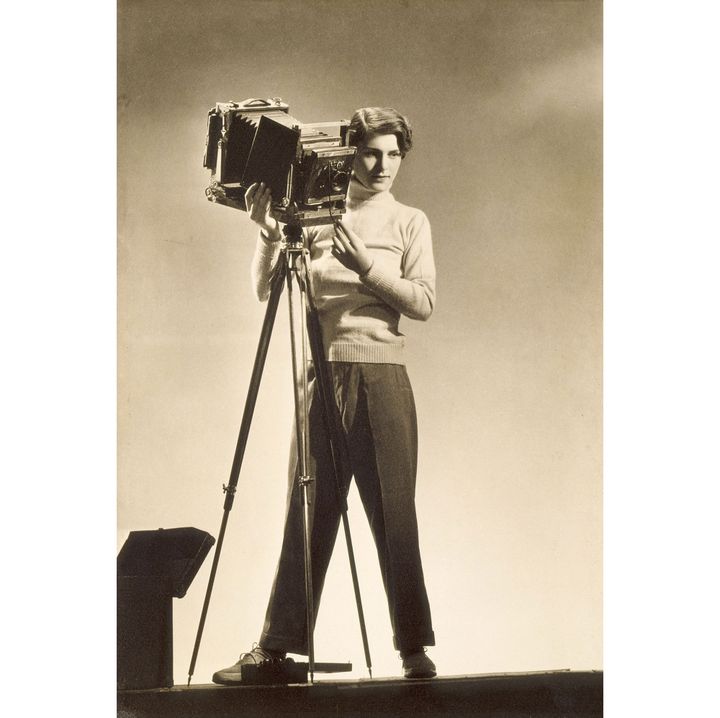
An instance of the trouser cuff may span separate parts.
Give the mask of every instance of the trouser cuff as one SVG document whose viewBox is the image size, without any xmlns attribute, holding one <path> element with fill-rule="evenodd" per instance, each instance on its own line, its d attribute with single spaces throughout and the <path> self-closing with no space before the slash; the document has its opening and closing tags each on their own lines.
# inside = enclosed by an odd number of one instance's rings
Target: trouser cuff
<svg viewBox="0 0 720 718">
<path fill-rule="evenodd" d="M 414 636 L 402 636 L 404 637 L 393 636 L 393 645 L 396 650 L 401 651 L 435 645 L 435 637 L 434 633 L 431 629 L 430 631 Z"/>
<path fill-rule="evenodd" d="M 272 651 L 291 653 L 299 655 L 308 655 L 308 651 L 307 646 L 295 642 L 295 640 L 287 637 L 282 637 L 270 635 L 262 633 L 258 644 L 263 648 Z"/>
</svg>

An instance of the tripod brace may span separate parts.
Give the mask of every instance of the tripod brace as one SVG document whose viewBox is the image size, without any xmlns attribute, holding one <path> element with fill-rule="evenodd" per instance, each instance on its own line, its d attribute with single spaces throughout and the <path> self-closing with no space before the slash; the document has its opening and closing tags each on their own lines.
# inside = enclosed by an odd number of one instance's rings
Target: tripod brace
<svg viewBox="0 0 720 718">
<path fill-rule="evenodd" d="M 341 484 L 341 466 L 348 465 L 348 450 L 332 391 L 332 386 L 323 346 L 319 320 L 313 299 L 309 279 L 310 273 L 302 238 L 302 227 L 299 223 L 291 222 L 284 226 L 285 239 L 278 262 L 271 280 L 270 293 L 252 371 L 228 484 L 223 484 L 224 499 L 223 514 L 188 674 L 188 686 L 193 676 L 230 512 L 232 508 L 273 327 L 284 282 L 287 284 L 290 313 L 290 333 L 295 392 L 295 419 L 299 464 L 298 480 L 301 492 L 303 512 L 306 612 L 308 643 L 308 667 L 312 682 L 315 669 L 313 636 L 314 626 L 314 604 L 310 544 L 309 485 L 314 479 L 307 474 L 308 443 L 308 396 L 306 348 L 305 335 L 309 340 L 317 386 L 322 403 L 323 415 L 328 432 L 336 487 L 336 494 L 344 531 L 366 663 L 371 679 L 372 667 L 347 512 L 347 504 Z M 297 362 L 298 348 L 293 319 L 295 312 L 292 284 L 293 274 L 298 285 L 301 302 L 300 313 L 302 370 L 298 377 Z"/>
</svg>

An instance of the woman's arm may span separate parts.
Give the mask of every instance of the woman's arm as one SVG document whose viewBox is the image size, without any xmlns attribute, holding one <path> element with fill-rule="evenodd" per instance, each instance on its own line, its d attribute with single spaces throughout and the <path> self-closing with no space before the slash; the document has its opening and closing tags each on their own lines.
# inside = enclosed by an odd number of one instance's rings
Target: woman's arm
<svg viewBox="0 0 720 718">
<path fill-rule="evenodd" d="M 429 221 L 423 213 L 419 212 L 408 227 L 408 240 L 403 257 L 402 277 L 396 277 L 385 272 L 373 262 L 370 254 L 361 238 L 340 221 L 336 225 L 333 254 L 347 267 L 358 273 L 362 283 L 390 306 L 411 319 L 427 320 L 433 312 L 435 300 L 435 270 Z"/>
<path fill-rule="evenodd" d="M 273 274 L 273 270 L 279 258 L 281 241 L 272 241 L 261 231 L 258 237 L 253 257 L 251 263 L 251 278 L 252 284 L 256 297 L 261 301 L 265 301 L 269 298 L 271 279 Z"/>
<path fill-rule="evenodd" d="M 259 226 L 260 231 L 251 265 L 251 274 L 252 284 L 257 298 L 261 301 L 266 301 L 270 292 L 270 280 L 279 256 L 280 242 L 282 238 L 279 221 L 272 215 L 271 204 L 272 199 L 270 189 L 265 187 L 264 183 L 254 183 L 248 189 L 245 195 L 246 206 L 250 219 Z"/>
</svg>

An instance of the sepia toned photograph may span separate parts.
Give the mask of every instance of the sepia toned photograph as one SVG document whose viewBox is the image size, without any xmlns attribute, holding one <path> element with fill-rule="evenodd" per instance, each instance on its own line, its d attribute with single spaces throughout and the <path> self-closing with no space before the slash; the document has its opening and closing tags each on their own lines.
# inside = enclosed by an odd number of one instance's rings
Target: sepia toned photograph
<svg viewBox="0 0 720 718">
<path fill-rule="evenodd" d="M 603 667 L 603 3 L 599 0 L 234 0 L 117 0 L 117 683 L 119 716 L 273 715 L 602 716 Z"/>
</svg>

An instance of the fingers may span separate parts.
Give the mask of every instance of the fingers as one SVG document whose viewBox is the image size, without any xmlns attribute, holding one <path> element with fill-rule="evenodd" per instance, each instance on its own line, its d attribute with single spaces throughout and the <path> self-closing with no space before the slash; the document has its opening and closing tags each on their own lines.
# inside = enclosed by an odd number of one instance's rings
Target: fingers
<svg viewBox="0 0 720 718">
<path fill-rule="evenodd" d="M 352 244 L 352 239 L 346 226 L 342 222 L 342 220 L 337 220 L 335 223 L 336 236 L 340 237 L 343 241 L 350 245 Z"/>
<path fill-rule="evenodd" d="M 245 194 L 245 201 L 248 208 L 252 205 L 255 200 L 255 195 L 260 184 L 256 182 L 250 185 Z"/>
<path fill-rule="evenodd" d="M 331 254 L 343 265 L 347 267 L 352 260 L 352 249 L 347 242 L 337 231 L 333 237 L 333 245 L 331 249 Z"/>
<path fill-rule="evenodd" d="M 336 230 L 333 237 L 333 241 L 336 248 L 341 251 L 347 251 L 351 249 L 352 245 L 350 241 L 345 234 L 342 233 L 338 225 L 336 225 Z"/>
<path fill-rule="evenodd" d="M 272 200 L 272 196 L 271 189 L 262 182 L 258 183 L 253 183 L 248 189 L 245 194 L 246 205 L 249 209 L 254 206 L 261 208 L 266 211 Z"/>
<path fill-rule="evenodd" d="M 277 220 L 271 211 L 272 196 L 271 189 L 262 182 L 252 184 L 245 193 L 246 208 L 250 216 L 251 220 L 264 227 L 270 224 L 268 220 L 271 218 L 277 223 Z"/>
<path fill-rule="evenodd" d="M 249 186 L 245 193 L 245 206 L 251 220 L 258 225 L 263 232 L 274 241 L 279 241 L 281 238 L 279 230 L 280 229 L 279 220 L 272 208 L 272 193 L 270 187 L 266 186 L 264 182 L 255 182 Z"/>
<path fill-rule="evenodd" d="M 347 247 L 357 251 L 365 248 L 365 245 L 361 238 L 351 229 L 340 220 L 335 223 L 336 230 L 336 234 L 343 239 Z"/>
</svg>

